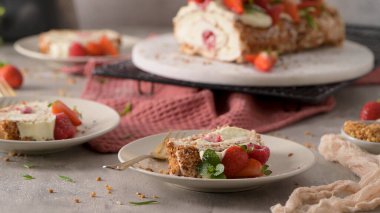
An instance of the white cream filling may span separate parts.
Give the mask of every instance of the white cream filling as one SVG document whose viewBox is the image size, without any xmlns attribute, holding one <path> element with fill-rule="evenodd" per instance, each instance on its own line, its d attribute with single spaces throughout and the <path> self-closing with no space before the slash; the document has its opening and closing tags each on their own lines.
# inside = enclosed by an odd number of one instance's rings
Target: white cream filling
<svg viewBox="0 0 380 213">
<path fill-rule="evenodd" d="M 56 116 L 50 112 L 52 111 L 48 106 L 48 102 L 29 102 L 24 104 L 23 103 L 4 108 L 0 110 L 0 121 L 7 120 L 16 122 L 19 133 L 21 138 L 29 138 L 35 140 L 54 140 L 54 136 L 55 120 Z M 23 112 L 27 108 L 32 111 L 28 113 Z"/>
</svg>

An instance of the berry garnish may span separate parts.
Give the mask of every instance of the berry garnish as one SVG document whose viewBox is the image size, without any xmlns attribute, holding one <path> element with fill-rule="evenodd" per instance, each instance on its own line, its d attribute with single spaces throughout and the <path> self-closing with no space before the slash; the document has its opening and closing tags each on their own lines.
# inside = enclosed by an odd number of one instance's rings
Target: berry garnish
<svg viewBox="0 0 380 213">
<path fill-rule="evenodd" d="M 263 72 L 268 72 L 273 68 L 277 61 L 278 57 L 277 53 L 273 51 L 263 51 L 257 54 L 252 54 L 246 55 L 244 56 L 245 60 L 255 66 L 256 69 Z"/>
<path fill-rule="evenodd" d="M 251 159 L 248 160 L 247 166 L 235 174 L 234 178 L 249 178 L 263 176 L 262 169 L 263 166 L 262 165 L 259 161 L 251 158 Z"/>
<path fill-rule="evenodd" d="M 224 171 L 225 175 L 229 178 L 234 178 L 239 171 L 240 171 L 247 166 L 248 162 L 248 155 L 247 153 L 242 147 L 238 146 L 232 146 L 226 150 L 224 157 L 222 161 L 222 162 L 224 166 Z"/>
<path fill-rule="evenodd" d="M 380 119 L 380 101 L 369 101 L 371 102 L 367 102 L 362 108 L 360 114 L 360 119 L 363 120 L 375 120 Z"/>
<path fill-rule="evenodd" d="M 20 71 L 15 66 L 8 64 L 6 64 L 0 67 L 0 78 L 8 83 L 13 89 L 17 89 L 20 88 L 23 82 L 23 77 Z"/>
<path fill-rule="evenodd" d="M 208 134 L 204 136 L 204 140 L 211 142 L 221 142 L 222 140 L 222 136 L 219 134 Z"/>
<path fill-rule="evenodd" d="M 265 146 L 261 146 L 256 144 L 253 145 L 253 150 L 248 153 L 249 157 L 257 160 L 262 164 L 264 165 L 268 160 L 270 156 L 270 150 L 269 148 Z"/>
<path fill-rule="evenodd" d="M 81 44 L 77 42 L 73 42 L 69 48 L 69 56 L 86 56 L 86 51 L 85 49 Z"/>
<path fill-rule="evenodd" d="M 223 0 L 225 6 L 232 11 L 238 14 L 242 14 L 244 11 L 243 0 Z"/>
<path fill-rule="evenodd" d="M 79 117 L 78 113 L 71 109 L 66 105 L 62 102 L 58 100 L 56 101 L 54 101 L 51 105 L 51 109 L 53 114 L 57 114 L 62 113 L 66 114 L 74 126 L 78 126 L 82 123 Z"/>
<path fill-rule="evenodd" d="M 75 136 L 76 132 L 76 128 L 72 123 L 69 118 L 65 113 L 60 113 L 56 115 L 56 117 L 54 131 L 54 138 L 57 140 L 59 140 L 71 138 Z"/>
<path fill-rule="evenodd" d="M 214 33 L 211 31 L 207 30 L 203 32 L 202 35 L 204 45 L 206 46 L 208 50 L 211 50 L 215 48 L 216 42 L 216 37 Z"/>
</svg>

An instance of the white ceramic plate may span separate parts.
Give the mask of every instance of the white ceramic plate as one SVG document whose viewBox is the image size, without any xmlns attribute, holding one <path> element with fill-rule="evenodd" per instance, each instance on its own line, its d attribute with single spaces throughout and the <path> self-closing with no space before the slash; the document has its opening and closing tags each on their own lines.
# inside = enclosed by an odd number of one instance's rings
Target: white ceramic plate
<svg viewBox="0 0 380 213">
<path fill-rule="evenodd" d="M 32 36 L 26 37 L 19 40 L 14 43 L 14 47 L 17 52 L 25 56 L 36 59 L 59 63 L 68 65 L 78 63 L 86 63 L 90 59 L 96 59 L 97 61 L 101 61 L 116 60 L 126 58 L 131 52 L 132 46 L 140 40 L 139 38 L 126 35 L 123 35 L 122 38 L 121 55 L 117 57 L 109 56 L 91 56 L 75 57 L 61 58 L 53 57 L 49 55 L 39 52 L 38 41 L 38 35 L 34 35 Z"/>
<path fill-rule="evenodd" d="M 271 149 L 271 156 L 268 162 L 273 173 L 269 176 L 256 178 L 238 179 L 223 179 L 219 180 L 213 179 L 206 179 L 182 177 L 174 176 L 160 173 L 160 170 L 167 170 L 167 162 L 158 161 L 151 159 L 144 160 L 130 169 L 145 175 L 150 178 L 152 178 L 178 187 L 196 191 L 213 192 L 225 192 L 249 190 L 273 182 L 282 180 L 301 173 L 312 167 L 315 162 L 315 155 L 308 149 L 301 145 L 291 141 L 266 135 L 262 135 L 263 142 Z M 163 133 L 156 135 L 150 136 L 140 139 L 128 144 L 121 149 L 118 154 L 119 161 L 123 162 L 136 156 L 149 153 L 157 144 L 161 142 L 168 133 Z M 199 133 L 199 130 L 183 130 L 185 131 L 180 131 L 184 136 Z M 153 169 L 153 172 L 143 169 L 145 168 L 149 168 Z M 291 157 L 287 156 L 291 153 L 293 154 Z"/>
<path fill-rule="evenodd" d="M 191 56 L 180 53 L 178 44 L 171 34 L 167 34 L 148 39 L 140 42 L 135 45 L 132 52 L 132 58 L 135 65 L 145 71 L 158 75 L 174 79 L 201 83 L 225 85 L 248 86 L 299 86 L 325 84 L 330 83 L 353 79 L 361 76 L 371 71 L 374 65 L 374 55 L 368 48 L 352 41 L 345 41 L 342 47 L 325 47 L 303 52 L 284 55 L 274 69 L 269 73 L 263 73 L 256 70 L 249 64 L 245 64 L 227 63 L 211 60 L 196 56 Z"/>
<path fill-rule="evenodd" d="M 346 133 L 342 127 L 341 129 L 341 135 L 350 142 L 369 152 L 373 154 L 380 154 L 380 142 L 371 142 L 358 139 L 351 136 Z"/>
<path fill-rule="evenodd" d="M 82 99 L 59 97 L 41 96 L 37 97 L 25 96 L 19 96 L 15 97 L 4 97 L 0 98 L 0 107 L 8 106 L 8 105 L 20 103 L 20 101 L 46 101 L 51 102 L 57 100 L 61 100 L 70 107 L 77 106 L 78 111 L 82 113 L 82 125 L 78 127 L 78 132 L 74 138 L 64 140 L 42 141 L 27 141 L 5 140 L 0 140 L 0 151 L 7 152 L 14 151 L 18 153 L 33 154 L 39 154 L 56 152 L 77 145 L 87 142 L 108 132 L 115 128 L 119 123 L 120 117 L 118 113 L 111 108 L 102 104 Z"/>
</svg>

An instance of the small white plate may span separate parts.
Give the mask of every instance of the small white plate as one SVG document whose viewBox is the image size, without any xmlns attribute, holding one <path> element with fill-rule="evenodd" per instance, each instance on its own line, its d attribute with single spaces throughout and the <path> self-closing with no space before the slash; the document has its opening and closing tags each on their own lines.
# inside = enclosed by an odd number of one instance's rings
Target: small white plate
<svg viewBox="0 0 380 213">
<path fill-rule="evenodd" d="M 86 63 L 88 60 L 93 59 L 100 61 L 118 60 L 126 58 L 130 55 L 133 45 L 139 41 L 140 39 L 136 37 L 125 35 L 122 36 L 121 54 L 117 57 L 111 56 L 91 56 L 75 57 L 59 58 L 48 55 L 40 52 L 38 44 L 39 37 L 37 34 L 32 36 L 26 37 L 19 40 L 14 43 L 14 47 L 17 52 L 25 56 L 36 59 L 48 61 L 68 65 Z"/>
<path fill-rule="evenodd" d="M 256 70 L 250 64 L 240 64 L 215 61 L 201 57 L 182 54 L 179 50 L 179 46 L 173 35 L 169 34 L 156 36 L 142 41 L 134 46 L 132 53 L 132 59 L 135 65 L 144 71 L 172 79 L 201 83 L 222 85 L 266 87 L 271 86 L 275 87 L 286 86 L 302 86 L 324 84 L 337 82 L 354 79 L 366 74 L 372 70 L 374 66 L 374 55 L 371 50 L 364 46 L 355 42 L 350 41 L 346 41 L 339 47 L 323 47 L 307 51 L 302 51 L 298 53 L 288 54 L 281 57 L 278 63 L 270 73 L 263 73 Z"/>
<path fill-rule="evenodd" d="M 346 133 L 342 127 L 341 129 L 341 135 L 350 142 L 351 142 L 356 145 L 365 150 L 373 154 L 380 154 L 380 142 L 371 142 L 358 139 L 351 136 Z"/>
<path fill-rule="evenodd" d="M 74 107 L 75 106 L 82 115 L 82 125 L 77 128 L 79 130 L 74 138 L 62 140 L 42 141 L 27 141 L 5 140 L 0 139 L 0 151 L 5 152 L 13 151 L 18 153 L 33 154 L 39 154 L 50 153 L 60 151 L 76 145 L 82 144 L 102 135 L 114 129 L 119 124 L 120 118 L 119 114 L 111 108 L 105 105 L 88 100 L 62 97 L 38 96 L 18 96 L 14 97 L 4 97 L 0 98 L 0 108 L 14 104 L 20 103 L 20 101 L 44 101 L 51 102 L 57 100 L 61 100 L 70 107 Z"/>
<path fill-rule="evenodd" d="M 228 192 L 249 190 L 273 182 L 282 180 L 301 173 L 312 167 L 315 162 L 315 156 L 309 149 L 297 143 L 287 140 L 271 136 L 262 135 L 263 142 L 271 149 L 271 155 L 268 164 L 273 172 L 270 176 L 254 178 L 238 179 L 208 179 L 181 177 L 159 173 L 167 170 L 167 162 L 148 159 L 141 162 L 129 168 L 135 171 L 157 180 L 182 188 L 190 190 L 208 192 Z M 149 153 L 157 144 L 161 142 L 168 133 L 161 133 L 163 134 L 154 135 L 139 139 L 123 147 L 118 154 L 118 158 L 122 163 L 136 156 Z M 184 130 L 179 132 L 186 136 L 201 132 L 200 130 Z M 152 168 L 153 172 L 145 169 L 143 168 Z"/>
</svg>

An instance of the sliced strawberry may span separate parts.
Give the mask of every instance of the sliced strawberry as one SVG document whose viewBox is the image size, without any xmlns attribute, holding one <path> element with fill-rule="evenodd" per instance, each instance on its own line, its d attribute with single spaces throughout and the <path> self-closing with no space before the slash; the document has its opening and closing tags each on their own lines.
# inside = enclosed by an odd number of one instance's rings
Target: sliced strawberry
<svg viewBox="0 0 380 213">
<path fill-rule="evenodd" d="M 257 160 L 262 164 L 264 165 L 268 160 L 270 156 L 270 149 L 266 146 L 261 146 L 256 144 L 255 143 L 252 151 L 248 153 L 249 157 Z"/>
<path fill-rule="evenodd" d="M 60 140 L 65 139 L 72 138 L 75 136 L 76 132 L 76 128 L 72 123 L 69 118 L 65 113 L 60 113 L 56 115 L 55 125 L 54 132 L 54 137 L 56 140 Z"/>
<path fill-rule="evenodd" d="M 52 110 L 52 113 L 58 115 L 56 114 L 63 113 L 67 115 L 74 126 L 78 126 L 82 123 L 79 117 L 78 118 L 78 113 L 77 113 L 62 102 L 58 100 L 56 101 L 54 101 L 51 106 Z"/>
<path fill-rule="evenodd" d="M 254 64 L 255 60 L 257 56 L 257 54 L 246 54 L 248 55 L 244 55 L 244 60 L 252 64 Z"/>
<path fill-rule="evenodd" d="M 205 46 L 206 46 L 208 50 L 211 50 L 215 48 L 216 42 L 216 38 L 215 34 L 211 31 L 209 30 L 207 30 L 202 33 L 202 35 L 203 41 Z"/>
<path fill-rule="evenodd" d="M 259 177 L 264 175 L 262 171 L 263 165 L 257 160 L 253 159 L 249 159 L 246 167 L 243 168 L 243 169 L 236 173 L 234 177 L 237 178 L 246 178 Z"/>
<path fill-rule="evenodd" d="M 103 51 L 106 55 L 110 55 L 115 56 L 119 54 L 119 52 L 118 50 L 113 43 L 109 40 L 107 36 L 102 36 L 99 43 L 101 46 L 103 50 Z"/>
<path fill-rule="evenodd" d="M 243 1 L 244 0 L 223 0 L 225 6 L 231 10 L 232 11 L 238 14 L 242 14 L 244 12 Z"/>
<path fill-rule="evenodd" d="M 97 43 L 93 42 L 88 42 L 86 45 L 86 51 L 88 55 L 94 56 L 98 56 L 103 55 L 103 50 L 101 45 Z"/>
<path fill-rule="evenodd" d="M 6 64 L 0 68 L 0 78 L 7 82 L 13 89 L 16 89 L 20 88 L 23 82 L 23 77 L 21 73 L 16 67 L 12 65 Z"/>
<path fill-rule="evenodd" d="M 266 72 L 270 71 L 274 66 L 276 64 L 278 56 L 277 57 L 277 53 L 273 52 L 263 51 L 258 54 L 254 61 L 254 64 L 255 66 L 259 71 Z"/>
<path fill-rule="evenodd" d="M 310 7 L 316 7 L 318 8 L 322 6 L 323 2 L 323 0 L 305 0 L 303 1 L 298 4 L 298 8 L 300 9 L 304 9 Z"/>
<path fill-rule="evenodd" d="M 69 50 L 69 56 L 86 56 L 86 51 L 84 47 L 79 43 L 78 42 L 74 42 L 70 45 Z"/>
<path fill-rule="evenodd" d="M 284 2 L 284 8 L 286 13 L 290 15 L 292 19 L 295 23 L 299 23 L 300 21 L 300 17 L 297 5 L 294 3 L 289 1 L 285 1 L 287 2 Z"/>
<path fill-rule="evenodd" d="M 279 23 L 280 19 L 280 14 L 285 10 L 284 5 L 280 4 L 276 5 L 275 5 L 271 7 L 268 11 L 268 14 L 271 16 L 273 23 L 271 24 L 275 25 Z"/>
<path fill-rule="evenodd" d="M 360 119 L 363 120 L 375 120 L 380 119 L 380 102 L 370 101 L 371 102 L 367 102 L 362 108 L 360 114 Z"/>
<path fill-rule="evenodd" d="M 246 151 L 242 148 L 239 146 L 232 146 L 226 150 L 226 152 L 223 158 L 222 163 L 224 166 L 224 172 L 227 178 L 234 178 L 239 171 L 240 171 L 247 166 L 248 162 L 248 155 Z"/>
</svg>

